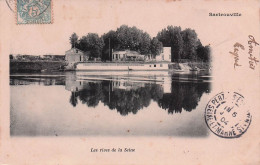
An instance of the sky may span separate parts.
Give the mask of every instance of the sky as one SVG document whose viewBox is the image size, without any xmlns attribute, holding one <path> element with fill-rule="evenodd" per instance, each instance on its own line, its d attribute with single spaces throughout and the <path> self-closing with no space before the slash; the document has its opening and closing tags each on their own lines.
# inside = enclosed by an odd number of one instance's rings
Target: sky
<svg viewBox="0 0 260 165">
<path fill-rule="evenodd" d="M 114 1 L 103 0 L 93 1 L 75 0 L 71 1 L 67 0 L 61 0 L 59 1 L 53 1 L 52 8 L 52 14 L 54 20 L 52 24 L 28 25 L 16 25 L 14 15 L 7 6 L 1 11 L 10 22 L 6 28 L 10 35 L 6 36 L 10 47 L 10 53 L 15 54 L 29 54 L 34 55 L 53 54 L 64 55 L 66 50 L 71 49 L 69 38 L 74 31 L 81 37 L 89 33 L 97 33 L 101 35 L 111 30 L 115 30 L 122 25 L 135 26 L 140 29 L 149 33 L 152 37 L 156 36 L 158 32 L 170 25 L 179 26 L 183 29 L 188 28 L 194 29 L 197 33 L 203 45 L 215 45 L 220 44 L 228 38 L 236 36 L 233 26 L 239 25 L 241 19 L 247 18 L 229 18 L 209 17 L 209 12 L 237 12 L 234 6 L 234 2 L 226 2 L 224 10 L 220 3 L 215 2 L 207 3 L 201 3 L 190 1 L 160 1 L 154 0 L 132 1 L 122 1 L 118 0 Z M 227 35 L 214 35 L 224 30 Z M 238 3 L 235 7 L 243 7 L 243 3 Z M 242 20 L 250 23 L 250 20 Z M 238 11 L 243 12 L 243 10 Z"/>
</svg>

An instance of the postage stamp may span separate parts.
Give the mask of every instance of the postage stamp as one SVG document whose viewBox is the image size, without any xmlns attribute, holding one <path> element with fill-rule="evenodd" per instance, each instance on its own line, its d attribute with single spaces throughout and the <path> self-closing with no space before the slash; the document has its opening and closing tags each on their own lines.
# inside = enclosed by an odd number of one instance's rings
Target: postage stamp
<svg viewBox="0 0 260 165">
<path fill-rule="evenodd" d="M 16 8 L 17 20 L 17 24 L 48 24 L 52 23 L 52 5 L 51 0 L 17 0 Z"/>
<path fill-rule="evenodd" d="M 252 117 L 248 109 L 246 108 L 245 103 L 244 97 L 240 94 L 235 92 L 221 92 L 212 98 L 208 103 L 205 110 L 205 120 L 209 129 L 215 134 L 220 137 L 225 138 L 237 138 L 239 137 L 246 132 L 251 123 Z"/>
</svg>

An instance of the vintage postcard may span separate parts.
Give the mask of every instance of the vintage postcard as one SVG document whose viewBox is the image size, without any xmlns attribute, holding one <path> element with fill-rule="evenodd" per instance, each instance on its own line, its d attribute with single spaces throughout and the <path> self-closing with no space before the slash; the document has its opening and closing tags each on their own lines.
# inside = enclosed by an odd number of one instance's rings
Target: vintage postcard
<svg viewBox="0 0 260 165">
<path fill-rule="evenodd" d="M 260 20 L 260 0 L 196 0 L 192 1 L 178 0 L 32 0 L 0 0 L 0 83 L 1 87 L 0 94 L 0 164 L 39 164 L 46 165 L 69 164 L 113 164 L 124 165 L 128 164 L 197 165 L 260 165 Z"/>
</svg>

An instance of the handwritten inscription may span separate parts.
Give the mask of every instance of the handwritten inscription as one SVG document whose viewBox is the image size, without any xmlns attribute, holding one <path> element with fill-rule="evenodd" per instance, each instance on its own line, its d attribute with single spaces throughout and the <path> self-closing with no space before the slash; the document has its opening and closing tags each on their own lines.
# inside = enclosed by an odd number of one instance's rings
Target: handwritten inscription
<svg viewBox="0 0 260 165">
<path fill-rule="evenodd" d="M 235 59 L 234 65 L 234 69 L 236 66 L 240 66 L 242 65 L 238 64 L 239 59 L 239 55 L 238 54 L 239 48 L 243 50 L 245 49 L 243 45 L 237 42 L 237 43 L 234 44 L 234 51 L 233 52 L 229 52 L 230 54 L 234 56 L 234 61 Z"/>
<path fill-rule="evenodd" d="M 254 48 L 257 46 L 259 46 L 259 44 L 252 35 L 247 36 L 249 37 L 248 42 L 248 52 L 249 58 L 248 56 L 249 62 L 249 68 L 253 70 L 255 70 L 255 68 L 257 64 L 258 62 L 259 64 L 259 60 L 253 55 L 254 51 Z M 234 50 L 229 52 L 234 58 L 234 70 L 237 67 L 243 66 L 239 63 L 240 57 L 240 55 L 243 54 L 243 50 L 245 50 L 245 47 L 241 44 L 237 42 L 236 42 L 233 47 L 234 47 Z"/>
<path fill-rule="evenodd" d="M 256 42 L 254 37 L 251 35 L 247 36 L 249 37 L 248 46 L 249 44 L 249 52 L 248 50 L 249 58 L 248 56 L 249 60 L 249 67 L 254 70 L 255 68 L 255 67 L 259 61 L 258 59 L 257 61 L 257 58 L 253 56 L 253 50 L 254 46 L 256 46 L 260 44 Z"/>
</svg>

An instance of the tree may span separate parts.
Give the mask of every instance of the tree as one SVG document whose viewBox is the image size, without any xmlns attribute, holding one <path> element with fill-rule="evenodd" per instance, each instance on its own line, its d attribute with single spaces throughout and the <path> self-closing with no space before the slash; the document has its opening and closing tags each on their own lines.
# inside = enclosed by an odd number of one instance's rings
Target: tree
<svg viewBox="0 0 260 165">
<path fill-rule="evenodd" d="M 11 60 L 15 59 L 14 58 L 14 57 L 11 53 L 9 56 L 10 61 Z"/>
<path fill-rule="evenodd" d="M 102 53 L 102 59 L 103 61 L 110 60 L 111 60 L 112 53 L 112 49 L 116 49 L 117 45 L 118 45 L 117 34 L 115 31 L 112 30 L 107 33 L 103 35 L 102 36 L 102 37 L 104 41 L 104 45 Z"/>
<path fill-rule="evenodd" d="M 124 50 L 128 49 L 133 50 L 145 55 L 151 53 L 150 47 L 151 45 L 151 38 L 149 34 L 135 27 L 129 27 L 126 25 L 122 25 L 115 31 L 110 31 L 102 36 L 103 39 L 105 44 L 103 52 L 104 53 L 102 57 L 103 60 L 107 60 L 110 59 L 109 54 L 109 39 L 110 41 L 110 56 L 112 52 L 111 49 L 118 50 Z"/>
<path fill-rule="evenodd" d="M 211 59 L 209 58 L 211 58 L 210 55 L 211 52 L 210 47 L 209 45 L 205 46 L 203 46 L 199 41 L 199 43 L 196 50 L 197 55 L 200 60 L 206 62 L 210 62 Z"/>
<path fill-rule="evenodd" d="M 181 32 L 181 34 L 183 41 L 183 51 L 181 57 L 183 59 L 188 59 L 193 60 L 197 59 L 196 48 L 197 50 L 198 40 L 197 35 L 195 31 L 190 29 L 190 28 L 186 29 Z"/>
<path fill-rule="evenodd" d="M 207 48 L 202 45 L 199 40 L 196 31 L 189 28 L 188 28 L 182 31 L 180 27 L 166 26 L 168 27 L 163 29 L 157 34 L 156 38 L 160 41 L 162 42 L 163 46 L 167 47 L 171 47 L 172 61 L 178 61 L 181 59 L 188 59 L 192 61 L 194 61 L 198 58 L 200 58 L 207 62 L 210 57 L 210 52 L 209 45 Z"/>
<path fill-rule="evenodd" d="M 71 35 L 70 40 L 71 48 L 77 47 L 77 46 L 78 42 L 77 44 L 78 40 L 78 36 L 75 32 Z"/>
<path fill-rule="evenodd" d="M 178 61 L 178 63 L 181 58 L 181 55 L 183 51 L 183 40 L 181 36 L 181 28 L 179 27 L 173 27 L 175 28 L 170 27 L 169 30 L 172 34 L 170 35 L 174 37 L 171 38 L 171 47 L 172 61 Z"/>
<path fill-rule="evenodd" d="M 151 53 L 153 56 L 154 58 L 157 54 L 158 56 L 162 50 L 163 46 L 162 42 L 160 42 L 155 36 L 151 41 L 151 45 L 150 50 L 151 48 Z"/>
<path fill-rule="evenodd" d="M 134 26 L 130 27 L 126 25 L 122 25 L 115 31 L 111 30 L 100 37 L 95 33 L 89 33 L 81 38 L 78 43 L 78 37 L 76 33 L 73 33 L 70 38 L 70 42 L 72 47 L 78 48 L 84 51 L 90 51 L 90 59 L 101 57 L 102 61 L 111 60 L 112 50 L 125 50 L 127 49 L 139 52 L 139 53 L 144 55 L 148 55 L 152 54 L 154 56 L 159 55 L 163 47 L 171 47 L 171 61 L 175 61 L 180 62 L 180 59 L 187 59 L 191 61 L 194 61 L 198 59 L 205 61 L 210 61 L 210 46 L 204 46 L 200 43 L 196 31 L 189 28 L 182 31 L 180 26 L 168 26 L 160 31 L 155 38 L 151 39 L 149 34 L 139 29 Z"/>
<path fill-rule="evenodd" d="M 80 39 L 79 48 L 80 49 L 84 51 L 90 51 L 90 59 L 101 57 L 102 53 L 102 50 L 104 46 L 104 42 L 103 39 L 98 36 L 98 34 L 94 33 L 89 33 L 85 36 L 84 36 Z"/>
<path fill-rule="evenodd" d="M 163 29 L 159 32 L 158 33 L 156 38 L 161 42 L 162 42 L 163 46 L 166 47 L 170 47 L 171 46 L 171 42 L 169 32 L 165 27 L 164 29 Z"/>
<path fill-rule="evenodd" d="M 141 37 L 139 43 L 138 49 L 140 52 L 140 53 L 145 55 L 150 54 L 151 38 L 149 34 L 145 32 L 143 33 L 142 31 L 140 35 Z"/>
<path fill-rule="evenodd" d="M 181 55 L 183 50 L 183 40 L 181 34 L 181 27 L 178 27 L 168 26 L 167 29 L 162 29 L 162 31 L 157 34 L 157 39 L 162 42 L 163 46 L 166 47 L 171 47 L 172 61 L 176 61 L 180 59 L 181 59 Z"/>
</svg>

